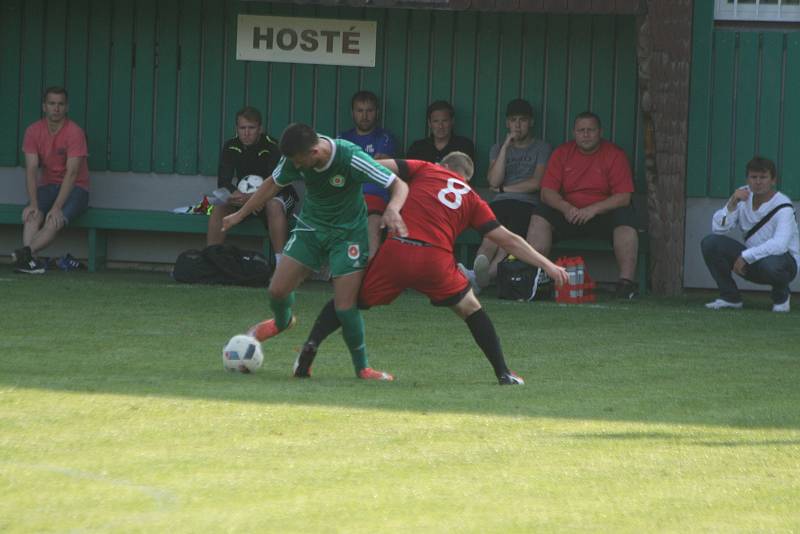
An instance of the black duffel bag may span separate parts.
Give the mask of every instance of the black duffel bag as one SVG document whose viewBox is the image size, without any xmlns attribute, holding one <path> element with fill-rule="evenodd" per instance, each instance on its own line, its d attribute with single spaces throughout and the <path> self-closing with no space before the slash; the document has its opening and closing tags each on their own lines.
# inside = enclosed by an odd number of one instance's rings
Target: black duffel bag
<svg viewBox="0 0 800 534">
<path fill-rule="evenodd" d="M 188 250 L 181 253 L 176 260 L 172 275 L 174 280 L 185 283 L 238 285 L 258 287 L 267 285 L 271 277 L 273 270 L 269 261 L 264 255 L 254 251 L 241 249 L 232 245 L 213 245 L 201 250 Z"/>
<path fill-rule="evenodd" d="M 508 256 L 498 263 L 496 282 L 498 298 L 503 299 L 522 301 L 544 300 L 552 298 L 552 282 L 546 274 L 535 267 L 518 260 L 512 256 Z"/>
</svg>

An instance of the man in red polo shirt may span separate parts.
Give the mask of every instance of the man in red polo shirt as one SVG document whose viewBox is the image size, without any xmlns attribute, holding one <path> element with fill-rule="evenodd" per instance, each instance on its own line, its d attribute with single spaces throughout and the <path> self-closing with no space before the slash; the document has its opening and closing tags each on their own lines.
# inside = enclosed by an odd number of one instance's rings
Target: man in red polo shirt
<svg viewBox="0 0 800 534">
<path fill-rule="evenodd" d="M 553 241 L 586 236 L 612 240 L 619 271 L 616 294 L 618 298 L 632 299 L 636 293 L 635 275 L 638 247 L 637 219 L 630 199 L 634 189 L 630 166 L 623 149 L 602 138 L 602 129 L 599 117 L 590 111 L 578 114 L 574 123 L 574 140 L 561 145 L 552 153 L 541 183 L 541 204 L 534 212 L 528 234 L 534 247 L 545 255 L 549 254 Z"/>
<path fill-rule="evenodd" d="M 50 87 L 45 91 L 42 107 L 44 117 L 29 126 L 26 130 L 23 141 L 26 169 L 26 181 L 29 203 L 22 211 L 23 231 L 23 247 L 14 251 L 15 272 L 41 274 L 45 272 L 45 264 L 35 255 L 51 243 L 63 227 L 87 209 L 89 194 L 89 178 L 87 160 L 88 152 L 85 134 L 79 126 L 67 118 L 68 106 L 68 92 L 62 87 Z"/>
</svg>

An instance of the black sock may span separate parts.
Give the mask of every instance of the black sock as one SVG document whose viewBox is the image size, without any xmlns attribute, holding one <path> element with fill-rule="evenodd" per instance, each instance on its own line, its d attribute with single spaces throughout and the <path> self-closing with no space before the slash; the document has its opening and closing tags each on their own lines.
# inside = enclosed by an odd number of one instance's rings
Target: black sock
<svg viewBox="0 0 800 534">
<path fill-rule="evenodd" d="M 298 361 L 298 368 L 303 374 L 307 374 L 308 370 L 313 362 L 319 346 L 327 337 L 338 329 L 341 325 L 335 310 L 333 298 L 325 304 L 317 317 L 307 340 L 303 346 Z"/>
<path fill-rule="evenodd" d="M 23 246 L 23 247 L 15 251 L 16 261 L 23 262 L 27 263 L 33 259 L 32 252 L 29 246 Z"/>
<path fill-rule="evenodd" d="M 498 378 L 509 371 L 505 361 L 499 339 L 492 322 L 488 315 L 481 309 L 480 309 L 464 319 L 477 344 L 481 349 L 492 366 L 496 375 Z"/>
</svg>

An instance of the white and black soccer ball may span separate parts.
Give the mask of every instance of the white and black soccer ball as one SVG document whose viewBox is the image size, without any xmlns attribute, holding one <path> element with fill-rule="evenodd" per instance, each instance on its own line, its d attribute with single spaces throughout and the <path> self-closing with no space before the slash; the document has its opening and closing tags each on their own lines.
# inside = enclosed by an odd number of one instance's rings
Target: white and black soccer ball
<svg viewBox="0 0 800 534">
<path fill-rule="evenodd" d="M 246 194 L 250 194 L 255 193 L 257 189 L 261 186 L 264 181 L 264 178 L 258 175 L 247 175 L 239 180 L 237 186 L 239 191 Z"/>
<path fill-rule="evenodd" d="M 254 337 L 249 335 L 242 334 L 234 336 L 230 339 L 223 349 L 222 355 L 224 368 L 229 371 L 236 371 L 244 373 L 249 373 L 254 372 L 262 366 L 263 360 L 263 354 L 260 342 Z"/>
</svg>

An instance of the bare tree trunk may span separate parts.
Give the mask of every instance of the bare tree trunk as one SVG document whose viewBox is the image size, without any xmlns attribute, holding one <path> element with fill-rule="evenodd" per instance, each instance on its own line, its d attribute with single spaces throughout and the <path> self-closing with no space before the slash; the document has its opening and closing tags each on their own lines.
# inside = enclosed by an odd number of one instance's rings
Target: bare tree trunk
<svg viewBox="0 0 800 534">
<path fill-rule="evenodd" d="M 638 19 L 637 53 L 639 69 L 640 106 L 643 122 L 648 214 L 650 245 L 650 261 L 649 270 L 653 293 L 660 295 L 678 295 L 682 290 L 685 225 L 685 189 L 691 36 L 692 0 L 648 0 L 648 13 Z"/>
</svg>

